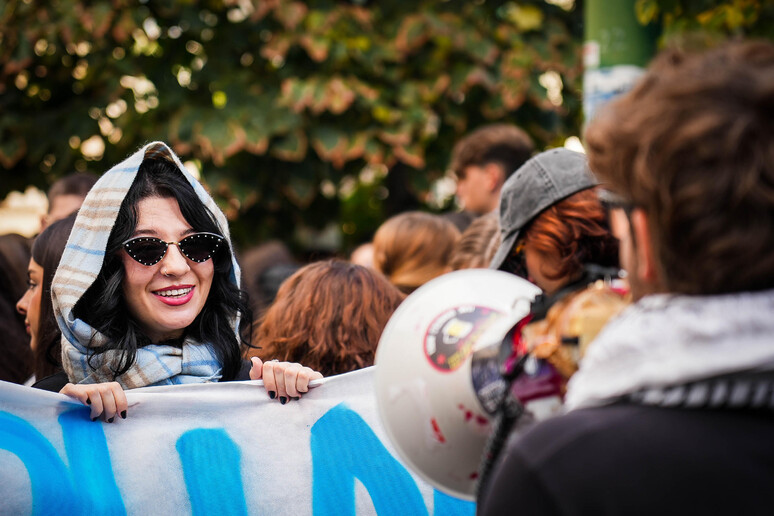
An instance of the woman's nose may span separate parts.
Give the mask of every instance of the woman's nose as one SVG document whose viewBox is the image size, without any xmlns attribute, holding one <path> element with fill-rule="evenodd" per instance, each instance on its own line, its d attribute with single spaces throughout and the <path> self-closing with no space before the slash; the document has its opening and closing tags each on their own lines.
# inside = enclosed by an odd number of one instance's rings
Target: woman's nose
<svg viewBox="0 0 774 516">
<path fill-rule="evenodd" d="M 31 296 L 31 292 L 28 288 L 24 294 L 18 301 L 16 305 L 16 309 L 19 314 L 26 316 L 29 305 L 29 297 Z"/>
<path fill-rule="evenodd" d="M 180 276 L 191 270 L 187 260 L 183 255 L 178 246 L 179 245 L 170 244 L 166 254 L 161 262 L 161 272 L 166 276 Z"/>
</svg>

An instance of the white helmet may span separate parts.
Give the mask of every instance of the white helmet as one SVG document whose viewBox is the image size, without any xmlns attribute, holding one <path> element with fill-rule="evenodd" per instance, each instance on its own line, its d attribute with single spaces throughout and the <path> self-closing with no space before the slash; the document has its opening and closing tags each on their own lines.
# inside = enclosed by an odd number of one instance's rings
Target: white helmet
<svg viewBox="0 0 774 516">
<path fill-rule="evenodd" d="M 478 468 L 490 430 L 490 413 L 494 410 L 493 400 L 498 398 L 505 385 L 499 377 L 499 354 L 502 341 L 511 329 L 530 313 L 531 303 L 540 292 L 538 287 L 512 274 L 489 269 L 468 269 L 443 275 L 422 286 L 404 300 L 386 325 L 376 353 L 375 389 L 379 414 L 387 434 L 402 460 L 420 476 L 440 490 L 459 498 L 474 499 Z M 473 352 L 476 356 L 475 372 L 472 368 Z"/>
</svg>

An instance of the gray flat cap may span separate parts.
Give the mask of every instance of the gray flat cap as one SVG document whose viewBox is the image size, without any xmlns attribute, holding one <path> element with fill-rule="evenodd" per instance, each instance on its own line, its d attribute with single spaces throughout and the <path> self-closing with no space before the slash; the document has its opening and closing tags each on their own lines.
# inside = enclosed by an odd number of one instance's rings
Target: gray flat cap
<svg viewBox="0 0 774 516">
<path fill-rule="evenodd" d="M 499 222 L 501 234 L 501 243 L 490 265 L 490 269 L 500 269 L 510 253 L 522 230 L 529 222 L 546 209 L 567 197 L 580 191 L 596 186 L 598 183 L 588 168 L 587 159 L 584 154 L 561 148 L 543 152 L 533 157 L 512 174 L 504 184 L 501 193 Z"/>
</svg>

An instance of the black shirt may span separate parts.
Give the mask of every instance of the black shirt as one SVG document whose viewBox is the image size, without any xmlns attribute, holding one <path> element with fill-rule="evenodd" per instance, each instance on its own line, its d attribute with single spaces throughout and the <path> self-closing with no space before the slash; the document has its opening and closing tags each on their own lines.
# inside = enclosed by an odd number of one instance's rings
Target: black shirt
<svg viewBox="0 0 774 516">
<path fill-rule="evenodd" d="M 704 410 L 678 409 L 623 404 L 605 407 L 579 410 L 538 424 L 523 435 L 512 437 L 494 467 L 491 477 L 478 501 L 478 514 L 559 515 L 754 514 L 774 514 L 774 413 L 747 409 Z"/>
</svg>

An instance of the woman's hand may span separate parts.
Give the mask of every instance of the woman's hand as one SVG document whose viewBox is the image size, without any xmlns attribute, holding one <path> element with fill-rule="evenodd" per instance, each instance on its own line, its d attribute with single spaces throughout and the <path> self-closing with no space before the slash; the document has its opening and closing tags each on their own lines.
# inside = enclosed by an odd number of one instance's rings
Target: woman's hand
<svg viewBox="0 0 774 516">
<path fill-rule="evenodd" d="M 311 380 L 324 378 L 322 374 L 298 363 L 271 361 L 264 362 L 259 358 L 253 356 L 250 378 L 254 380 L 262 379 L 270 398 L 278 398 L 283 405 L 290 399 L 299 399 L 300 395 L 308 391 Z"/>
<path fill-rule="evenodd" d="M 69 383 L 64 386 L 59 392 L 75 399 L 86 405 L 91 407 L 91 419 L 94 421 L 101 416 L 103 421 L 112 423 L 117 415 L 124 419 L 126 418 L 128 405 L 125 394 L 121 386 L 116 382 L 105 382 L 107 383 L 87 384 L 75 384 Z"/>
</svg>

